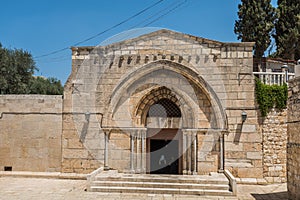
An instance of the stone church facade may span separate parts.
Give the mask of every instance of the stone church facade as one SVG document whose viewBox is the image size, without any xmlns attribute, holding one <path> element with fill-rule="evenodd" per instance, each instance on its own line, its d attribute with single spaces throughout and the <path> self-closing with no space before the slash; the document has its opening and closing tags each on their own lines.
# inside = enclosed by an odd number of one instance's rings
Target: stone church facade
<svg viewBox="0 0 300 200">
<path fill-rule="evenodd" d="M 262 169 L 261 138 L 257 121 L 257 112 L 254 100 L 254 83 L 251 76 L 253 59 L 252 51 L 254 43 L 222 43 L 166 30 L 162 30 L 119 43 L 103 47 L 78 47 L 72 48 L 73 56 L 72 72 L 65 87 L 63 113 L 63 128 L 62 171 L 73 172 L 77 170 L 72 163 L 88 163 L 87 170 L 102 166 L 118 170 L 122 172 L 149 173 L 157 171 L 159 166 L 152 163 L 158 163 L 161 155 L 168 156 L 167 161 L 173 157 L 176 167 L 174 173 L 183 174 L 206 174 L 210 172 L 222 171 L 224 167 L 231 168 L 237 176 L 262 177 Z M 247 119 L 243 123 L 241 115 L 242 111 L 247 112 Z M 69 146 L 75 139 L 78 143 L 77 147 L 73 148 Z M 154 110 L 160 107 L 164 112 L 160 113 Z M 169 156 L 167 152 L 175 152 Z M 89 120 L 85 118 L 87 112 Z M 78 166 L 81 171 L 83 166 Z"/>
<path fill-rule="evenodd" d="M 177 174 L 208 174 L 212 172 L 222 172 L 227 168 L 235 177 L 264 179 L 273 165 L 266 166 L 265 161 L 263 126 L 255 100 L 255 83 L 253 77 L 253 43 L 225 43 L 167 30 L 161 30 L 110 45 L 95 47 L 72 47 L 72 71 L 66 83 L 61 105 L 55 113 L 41 111 L 47 114 L 61 117 L 58 123 L 59 130 L 54 131 L 57 139 L 53 145 L 59 149 L 53 159 L 60 162 L 54 167 L 43 167 L 42 171 L 58 171 L 68 173 L 89 173 L 101 167 L 105 169 L 114 169 L 124 173 Z M 10 111 L 6 110 L 0 120 L 0 125 L 5 124 Z M 285 167 L 283 161 L 280 173 L 284 183 Z M 14 165 L 1 159 L 0 166 L 9 166 Z M 1 97 L 3 108 L 7 109 L 7 102 Z M 6 143 L 7 151 L 12 148 Z M 8 157 L 3 152 L 1 157 Z M 9 134 L 8 129 L 5 138 Z M 48 122 L 53 120 L 49 117 Z"/>
</svg>

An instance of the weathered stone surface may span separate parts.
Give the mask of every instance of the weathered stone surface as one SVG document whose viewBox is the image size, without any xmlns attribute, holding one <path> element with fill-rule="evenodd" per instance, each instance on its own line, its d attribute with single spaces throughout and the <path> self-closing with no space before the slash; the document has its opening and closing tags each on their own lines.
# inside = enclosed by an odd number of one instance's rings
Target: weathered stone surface
<svg viewBox="0 0 300 200">
<path fill-rule="evenodd" d="M 264 176 L 268 182 L 286 182 L 286 168 L 285 166 L 287 153 L 286 155 L 287 133 L 287 126 L 286 122 L 287 118 L 287 110 L 280 111 L 273 109 L 268 115 L 264 121 L 262 126 L 263 140 L 263 150 L 264 172 Z"/>
<path fill-rule="evenodd" d="M 252 178 L 254 177 L 259 178 L 263 178 L 263 177 L 262 169 L 260 168 L 238 168 L 237 171 L 237 176 L 239 177 L 248 178 Z"/>
<path fill-rule="evenodd" d="M 247 156 L 246 154 L 247 159 L 256 160 L 261 160 L 262 158 L 262 153 L 260 152 L 247 152 Z"/>
<path fill-rule="evenodd" d="M 129 157 L 123 158 L 124 164 L 118 166 L 115 160 L 121 160 L 119 150 L 131 150 L 130 135 L 137 133 L 126 129 L 122 131 L 122 127 L 140 127 L 147 126 L 145 118 L 145 111 L 159 99 L 166 98 L 176 103 L 181 109 L 184 121 L 169 120 L 150 123 L 156 128 L 192 128 L 207 129 L 221 127 L 222 119 L 217 117 L 221 111 L 213 107 L 211 98 L 220 99 L 222 107 L 237 107 L 254 106 L 254 81 L 248 86 L 237 81 L 237 73 L 242 70 L 251 72 L 252 68 L 242 66 L 252 64 L 252 43 L 243 43 L 239 44 L 218 42 L 165 30 L 156 32 L 105 47 L 77 47 L 72 49 L 72 72 L 65 87 L 65 96 L 64 107 L 69 111 L 74 109 L 83 113 L 87 110 L 102 113 L 101 121 L 103 126 L 112 127 L 121 127 L 122 133 L 111 131 L 109 138 L 109 165 L 121 171 L 123 165 L 128 167 Z M 208 161 L 211 171 L 217 171 L 220 160 L 219 153 L 220 149 L 219 134 L 212 134 L 208 131 L 197 133 L 198 142 L 197 146 L 199 165 Z M 77 139 L 71 140 L 81 128 L 84 118 L 69 118 L 64 121 L 63 138 L 69 140 L 68 145 L 73 144 L 74 150 Z M 98 144 L 103 144 L 103 139 L 85 140 L 84 145 L 92 155 L 96 156 L 95 150 Z M 253 142 L 247 135 L 239 144 L 228 145 L 231 152 L 227 155 L 232 155 L 235 150 L 243 151 L 243 142 Z M 243 132 L 256 133 L 257 122 L 247 124 Z M 201 89 L 192 79 L 200 75 L 206 83 Z M 141 141 L 134 139 L 135 152 L 141 151 Z M 74 95 L 72 84 L 78 84 L 75 92 L 89 96 L 87 98 Z M 233 116 L 230 120 L 230 124 L 236 124 L 240 122 L 240 116 Z M 155 90 L 154 84 L 163 84 L 168 90 Z M 124 102 L 118 102 L 122 96 L 114 97 L 123 93 Z M 206 91 L 208 85 L 215 94 Z M 148 142 L 143 147 L 149 152 Z M 70 146 L 63 145 L 63 149 L 70 149 Z M 244 77 L 243 81 L 250 81 L 249 77 Z M 92 130 L 87 129 L 87 137 Z M 140 160 L 133 160 L 135 165 Z M 91 118 L 90 123 L 96 121 Z M 104 152 L 104 145 L 100 147 Z M 209 169 L 202 170 L 208 173 Z M 68 128 L 76 126 L 72 130 Z M 169 89 L 174 87 L 174 91 Z M 86 86 L 80 86 L 79 83 Z"/>
<path fill-rule="evenodd" d="M 287 157 L 287 182 L 289 199 L 295 200 L 300 198 L 300 156 L 299 158 L 300 152 L 300 136 L 299 132 L 300 122 L 300 99 L 299 101 L 300 93 L 300 78 L 298 77 L 289 82 L 289 86 L 288 109 L 288 126 Z"/>
<path fill-rule="evenodd" d="M 5 102 L 0 105 L 1 116 L 0 119 L 0 125 L 1 129 L 0 134 L 0 170 L 4 170 L 7 167 L 12 167 L 12 171 L 30 171 L 43 172 L 47 171 L 52 172 L 57 172 L 61 171 L 61 156 L 62 158 L 61 147 L 62 121 L 62 96 L 30 95 L 0 95 L 1 102 Z"/>
</svg>

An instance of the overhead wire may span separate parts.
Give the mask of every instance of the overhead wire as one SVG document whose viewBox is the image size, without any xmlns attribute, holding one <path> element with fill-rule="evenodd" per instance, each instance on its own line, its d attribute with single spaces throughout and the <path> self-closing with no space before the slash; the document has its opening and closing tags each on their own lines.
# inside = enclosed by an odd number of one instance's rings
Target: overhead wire
<svg viewBox="0 0 300 200">
<path fill-rule="evenodd" d="M 167 7 L 160 10 L 146 19 L 139 23 L 129 28 L 130 29 L 132 29 L 138 27 L 147 21 L 155 17 L 156 16 L 161 15 L 162 12 L 163 14 L 166 10 L 166 8 L 173 7 L 174 7 L 174 3 L 172 1 L 172 3 L 167 6 Z M 176 2 L 181 2 L 179 1 L 178 1 Z"/>
<path fill-rule="evenodd" d="M 157 12 L 141 22 L 129 28 L 129 30 L 131 30 L 135 28 L 137 28 L 141 25 L 156 16 L 158 15 L 160 16 L 156 18 L 150 22 L 145 25 L 141 26 L 144 28 L 153 23 L 159 20 L 168 14 L 172 12 L 180 7 L 188 1 L 186 0 L 182 1 L 178 0 L 177 2 L 178 3 L 174 5 L 174 3 L 168 5 L 167 8 L 171 7 L 170 8 L 169 10 L 165 8 L 162 9 Z M 128 34 L 122 34 L 122 37 L 117 39 L 119 40 L 117 41 L 121 41 L 125 39 L 129 38 L 130 35 L 133 34 L 134 30 L 132 31 L 126 33 Z M 136 30 L 136 32 L 139 31 L 138 29 Z M 165 12 L 166 11 L 168 12 Z"/>
<path fill-rule="evenodd" d="M 70 56 L 70 54 L 69 53 L 65 53 L 59 56 L 53 57 L 40 58 L 34 59 L 37 61 L 45 63 L 43 62 L 49 62 L 63 59 L 64 58 L 69 58 Z"/>
<path fill-rule="evenodd" d="M 159 4 L 163 2 L 165 0 L 160 0 L 158 1 L 135 14 L 128 18 L 103 31 L 98 33 L 95 35 L 83 40 L 72 45 L 72 46 L 76 46 L 83 43 L 91 40 L 109 31 L 114 29 L 119 26 L 129 21 L 145 12 L 150 9 Z M 34 57 L 35 58 L 40 58 L 52 55 L 69 49 L 69 47 L 65 47 L 65 48 L 60 49 L 49 53 Z"/>
<path fill-rule="evenodd" d="M 171 7 L 169 8 L 171 9 L 166 9 L 166 7 L 160 10 L 146 19 L 128 29 L 138 28 L 137 27 L 148 21 L 159 14 L 159 16 L 153 20 L 142 26 L 142 27 L 146 27 L 158 21 L 164 17 L 177 9 L 187 2 L 187 0 L 181 1 L 183 2 L 178 1 L 178 3 L 174 5 L 173 4 L 173 3 L 168 5 L 167 8 Z M 111 27 L 93 36 L 81 41 L 74 44 L 73 46 L 76 46 L 83 43 L 93 39 L 123 24 L 135 17 L 141 14 L 155 6 L 165 0 L 159 0 L 159 1 L 153 4 L 134 15 Z M 53 58 L 49 58 L 49 60 L 43 62 L 46 63 L 57 62 L 64 61 L 68 60 L 69 54 L 68 56 L 64 55 L 66 56 L 62 56 Z M 50 53 L 35 57 L 37 59 L 55 54 L 69 49 L 69 46 L 65 48 L 51 52 Z M 123 39 L 127 39 L 125 35 Z M 167 12 L 164 11 L 168 10 L 167 11 Z"/>
<path fill-rule="evenodd" d="M 171 9 L 167 12 L 158 17 L 145 25 L 143 26 L 146 27 L 150 25 L 159 20 L 167 15 L 180 7 L 188 1 L 186 0 L 185 1 L 179 4 L 173 8 Z"/>
</svg>

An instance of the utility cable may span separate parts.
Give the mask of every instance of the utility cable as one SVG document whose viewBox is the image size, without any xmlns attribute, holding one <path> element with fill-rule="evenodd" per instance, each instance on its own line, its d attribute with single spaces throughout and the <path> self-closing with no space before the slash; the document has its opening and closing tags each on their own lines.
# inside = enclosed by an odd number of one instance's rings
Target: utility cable
<svg viewBox="0 0 300 200">
<path fill-rule="evenodd" d="M 140 25 L 155 17 L 159 15 L 161 15 L 161 13 L 162 13 L 167 9 L 165 8 L 164 8 L 160 10 L 146 19 L 141 22 L 140 22 L 137 24 L 129 28 L 129 30 L 135 28 L 139 27 Z M 168 8 L 174 6 L 174 5 L 173 1 L 171 5 L 170 3 L 167 7 Z"/>
<path fill-rule="evenodd" d="M 145 25 L 143 26 L 146 27 L 150 25 L 159 20 L 167 15 L 180 7 L 188 1 L 186 0 L 185 1 L 179 4 L 173 8 L 171 9 L 167 12 L 158 17 Z"/>
<path fill-rule="evenodd" d="M 160 13 L 163 13 L 160 15 L 155 19 L 143 26 L 144 27 L 146 27 L 156 22 L 172 12 L 180 7 L 188 1 L 186 0 L 184 0 L 184 1 L 180 3 L 178 0 L 178 4 L 173 5 L 175 6 L 169 5 L 166 7 L 171 7 L 171 9 L 164 13 L 163 12 L 167 9 L 162 9 L 149 17 L 141 22 L 135 25 L 130 28 L 131 29 L 135 28 L 146 22 L 156 16 Z M 52 58 L 54 60 L 49 60 L 44 63 L 58 62 L 67 60 L 69 59 L 65 59 L 70 56 L 60 56 L 62 57 Z M 105 32 L 109 31 L 109 29 L 106 30 L 94 36 L 82 41 L 75 44 L 72 46 L 75 46 L 89 40 L 93 39 L 101 34 L 105 33 Z M 136 14 L 137 15 L 156 5 L 162 1 L 164 0 L 160 0 L 160 1 L 148 7 Z M 110 30 L 122 24 L 125 23 L 126 20 L 124 20 L 124 21 L 111 27 Z M 43 56 L 39 56 L 39 58 L 48 56 L 49 55 L 45 55 Z M 63 48 L 67 50 L 70 49 L 68 48 L 70 47 Z M 133 18 L 135 15 L 131 17 L 129 18 Z M 56 53 L 57 52 L 52 52 L 53 54 Z M 127 37 L 122 36 L 125 38 Z M 59 50 L 62 51 L 63 49 Z M 53 55 L 52 54 L 48 54 L 51 55 Z"/>
<path fill-rule="evenodd" d="M 148 23 L 149 24 L 153 23 L 157 21 L 163 17 L 170 13 L 176 9 L 177 9 L 185 3 L 186 3 L 186 0 L 184 1 L 185 2 L 178 0 L 176 4 L 172 3 L 172 4 L 167 5 L 167 7 L 160 10 L 154 14 L 150 16 L 146 19 L 133 26 L 128 29 L 131 30 L 124 33 L 120 34 L 120 38 L 119 35 L 117 41 L 122 41 L 126 39 L 127 39 L 132 37 L 129 37 L 135 33 L 140 32 L 140 30 L 138 27 L 140 26 L 151 19 L 155 17 L 157 17 L 155 19 Z M 146 28 L 144 25 L 143 28 Z M 169 10 L 167 9 L 168 7 L 169 9 Z M 160 16 L 158 17 L 156 16 Z M 102 45 L 101 43 L 100 45 Z M 109 42 L 108 43 L 109 45 Z"/>
<path fill-rule="evenodd" d="M 155 3 L 149 6 L 142 10 L 130 17 L 111 27 L 93 36 L 76 43 L 71 46 L 76 46 L 83 43 L 93 39 L 109 31 L 114 29 L 119 26 L 129 21 L 145 12 L 155 6 L 163 2 L 165 0 L 160 0 Z M 58 53 L 69 49 L 69 47 L 65 47 L 65 48 L 60 49 L 49 53 L 34 57 L 34 58 L 38 58 L 45 57 L 51 55 L 56 54 Z"/>
</svg>

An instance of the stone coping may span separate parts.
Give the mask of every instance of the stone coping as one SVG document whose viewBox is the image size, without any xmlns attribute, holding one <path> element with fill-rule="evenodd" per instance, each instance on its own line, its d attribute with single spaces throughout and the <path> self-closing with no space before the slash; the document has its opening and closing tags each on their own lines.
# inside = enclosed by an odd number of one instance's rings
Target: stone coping
<svg viewBox="0 0 300 200">
<path fill-rule="evenodd" d="M 265 185 L 272 184 L 274 183 L 269 183 L 263 178 L 235 178 L 238 185 L 239 184 L 254 185 Z"/>
<path fill-rule="evenodd" d="M 225 169 L 224 171 L 224 175 L 228 178 L 232 192 L 233 192 L 233 195 L 236 195 L 237 193 L 237 182 L 235 177 L 231 174 L 229 170 Z"/>
<path fill-rule="evenodd" d="M 62 179 L 71 179 L 82 180 L 86 180 L 87 178 L 87 174 L 68 173 L 54 172 L 38 172 L 20 171 L 0 171 L 0 177 L 15 177 L 34 178 L 43 178 Z"/>
<path fill-rule="evenodd" d="M 62 99 L 63 97 L 63 95 L 50 95 L 34 94 L 6 94 L 4 95 L 0 95 L 1 100 L 2 99 L 19 100 L 23 100 L 40 99 L 44 99 L 42 98 L 51 99 Z"/>
</svg>

